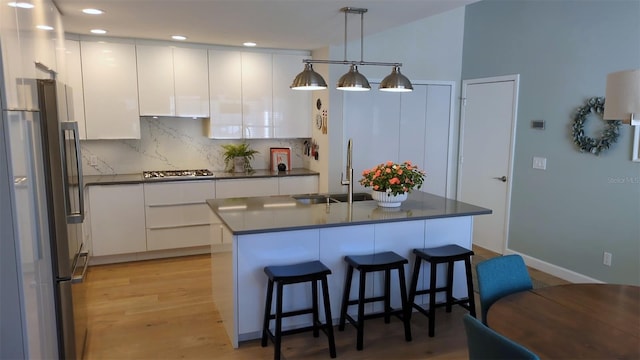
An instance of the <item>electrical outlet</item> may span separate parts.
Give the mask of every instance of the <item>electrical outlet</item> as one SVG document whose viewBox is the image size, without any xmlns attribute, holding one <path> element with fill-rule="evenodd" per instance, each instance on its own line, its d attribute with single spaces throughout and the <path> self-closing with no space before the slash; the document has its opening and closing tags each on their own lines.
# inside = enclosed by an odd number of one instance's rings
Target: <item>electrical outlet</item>
<svg viewBox="0 0 640 360">
<path fill-rule="evenodd" d="M 90 158 L 90 165 L 92 166 L 96 166 L 97 164 L 97 156 L 95 155 L 91 155 Z"/>
<path fill-rule="evenodd" d="M 612 254 L 608 252 L 604 252 L 603 259 L 603 264 L 607 266 L 611 266 L 612 264 Z"/>
</svg>

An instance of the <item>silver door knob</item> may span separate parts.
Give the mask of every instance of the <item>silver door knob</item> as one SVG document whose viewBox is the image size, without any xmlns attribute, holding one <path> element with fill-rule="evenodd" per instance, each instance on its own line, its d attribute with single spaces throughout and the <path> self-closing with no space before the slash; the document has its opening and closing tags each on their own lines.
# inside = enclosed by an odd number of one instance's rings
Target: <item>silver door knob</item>
<svg viewBox="0 0 640 360">
<path fill-rule="evenodd" d="M 507 181 L 507 177 L 505 176 L 501 176 L 503 177 L 494 177 L 494 179 L 499 180 L 503 182 L 506 182 Z"/>
</svg>

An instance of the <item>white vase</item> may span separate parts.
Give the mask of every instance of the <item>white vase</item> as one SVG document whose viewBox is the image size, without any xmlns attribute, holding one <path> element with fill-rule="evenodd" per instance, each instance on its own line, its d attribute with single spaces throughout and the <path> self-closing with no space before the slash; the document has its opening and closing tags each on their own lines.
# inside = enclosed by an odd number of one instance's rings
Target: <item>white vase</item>
<svg viewBox="0 0 640 360">
<path fill-rule="evenodd" d="M 379 207 L 400 207 L 402 202 L 407 199 L 407 193 L 403 193 L 396 195 L 389 194 L 385 192 L 377 191 L 372 191 L 372 196 L 373 200 L 377 201 Z"/>
<path fill-rule="evenodd" d="M 234 168 L 233 172 L 237 173 L 241 173 L 245 172 L 245 158 L 243 157 L 234 157 L 233 160 Z"/>
</svg>

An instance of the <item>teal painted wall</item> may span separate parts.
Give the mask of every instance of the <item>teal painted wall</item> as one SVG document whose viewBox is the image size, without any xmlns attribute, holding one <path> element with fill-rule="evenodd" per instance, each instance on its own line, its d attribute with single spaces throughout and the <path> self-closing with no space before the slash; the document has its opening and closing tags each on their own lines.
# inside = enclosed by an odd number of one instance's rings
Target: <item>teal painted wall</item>
<svg viewBox="0 0 640 360">
<path fill-rule="evenodd" d="M 640 163 L 631 161 L 633 127 L 623 126 L 618 142 L 599 156 L 579 152 L 573 144 L 570 127 L 574 110 L 591 97 L 605 95 L 606 76 L 609 72 L 640 67 L 640 0 L 568 1 L 523 1 L 486 0 L 467 6 L 465 16 L 462 80 L 520 73 L 520 87 L 508 248 L 513 250 L 599 280 L 614 283 L 640 284 Z M 592 137 L 598 137 L 604 124 L 595 116 L 591 116 L 585 129 Z M 532 156 L 542 156 L 548 158 L 546 171 L 532 169 Z M 545 131 L 530 129 L 531 120 L 546 120 Z M 613 254 L 612 267 L 602 265 L 604 250 Z"/>
</svg>

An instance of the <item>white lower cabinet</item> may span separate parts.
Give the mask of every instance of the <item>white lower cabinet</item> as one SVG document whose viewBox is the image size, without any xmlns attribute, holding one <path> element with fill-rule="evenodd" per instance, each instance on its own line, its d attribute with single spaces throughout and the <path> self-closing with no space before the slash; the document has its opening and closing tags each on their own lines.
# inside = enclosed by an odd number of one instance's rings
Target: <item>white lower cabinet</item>
<svg viewBox="0 0 640 360">
<path fill-rule="evenodd" d="M 215 187 L 213 181 L 179 181 L 148 184 L 144 184 L 146 224 L 147 250 L 165 250 L 210 245 L 213 234 L 219 232 L 216 219 L 206 203 L 206 199 L 215 198 Z"/>
<path fill-rule="evenodd" d="M 91 215 L 90 219 L 92 248 L 93 256 L 101 256 L 131 253 L 146 251 L 145 214 L 143 188 L 143 184 L 126 184 L 122 185 L 101 185 L 89 187 L 89 200 Z"/>
<path fill-rule="evenodd" d="M 282 177 L 278 178 L 279 186 L 279 195 L 285 195 L 306 194 L 317 193 L 319 189 L 319 176 L 315 175 L 309 176 L 300 176 Z"/>
<path fill-rule="evenodd" d="M 272 177 L 267 178 L 260 178 L 252 179 L 246 178 L 242 179 L 216 180 L 216 198 L 252 197 L 277 195 L 279 192 L 279 185 L 278 178 Z"/>
</svg>

